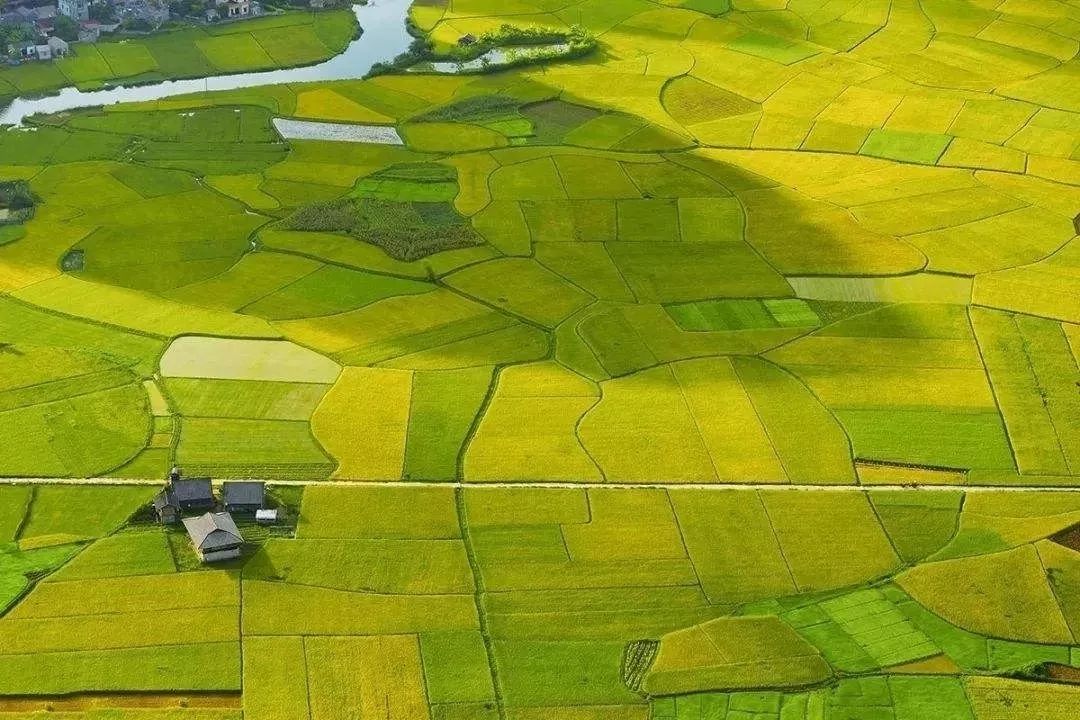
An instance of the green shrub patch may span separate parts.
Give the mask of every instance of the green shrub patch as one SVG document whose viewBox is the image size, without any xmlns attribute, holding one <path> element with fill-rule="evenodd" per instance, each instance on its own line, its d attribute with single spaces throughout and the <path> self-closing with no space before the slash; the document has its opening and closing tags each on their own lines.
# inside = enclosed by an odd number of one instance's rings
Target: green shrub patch
<svg viewBox="0 0 1080 720">
<path fill-rule="evenodd" d="M 12 224 L 22 223 L 33 217 L 35 207 L 38 200 L 25 181 L 17 180 L 6 182 L 0 182 L 0 226 Z"/>
<path fill-rule="evenodd" d="M 381 248 L 393 258 L 406 261 L 416 260 L 439 252 L 482 244 L 482 240 L 449 202 L 398 202 L 374 199 L 345 199 L 311 204 L 301 209 L 285 222 L 288 229 L 321 232 L 343 232 Z"/>
</svg>

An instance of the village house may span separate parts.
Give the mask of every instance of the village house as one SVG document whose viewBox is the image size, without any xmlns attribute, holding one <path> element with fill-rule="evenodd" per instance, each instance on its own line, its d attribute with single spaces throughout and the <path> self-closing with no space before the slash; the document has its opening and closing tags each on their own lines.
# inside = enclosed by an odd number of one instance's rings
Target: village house
<svg viewBox="0 0 1080 720">
<path fill-rule="evenodd" d="M 10 28 L 14 27 L 25 28 L 28 32 L 42 37 L 53 29 L 57 12 L 55 6 L 51 5 L 36 7 L 22 5 L 18 6 L 7 6 L 0 18 L 0 25 Z"/>
<path fill-rule="evenodd" d="M 56 19 L 58 15 L 57 7 L 54 5 L 35 7 L 33 11 L 34 18 L 33 23 L 35 27 L 42 35 L 46 35 L 54 31 L 55 27 Z"/>
<path fill-rule="evenodd" d="M 70 51 L 70 46 L 68 42 L 61 38 L 54 36 L 52 36 L 47 39 L 47 45 L 49 46 L 52 58 L 57 58 L 66 56 Z"/>
<path fill-rule="evenodd" d="M 261 14 L 261 6 L 257 3 L 253 3 L 249 0 L 215 0 L 214 5 L 206 10 L 206 19 L 210 22 L 220 19 L 240 19 Z"/>
<path fill-rule="evenodd" d="M 254 514 L 265 507 L 265 483 L 249 481 L 230 481 L 222 484 L 222 502 L 226 511 L 232 513 L 239 513 Z"/>
<path fill-rule="evenodd" d="M 209 512 L 201 516 L 192 518 L 185 518 L 183 522 L 193 546 L 200 558 L 204 562 L 215 562 L 239 557 L 244 540 L 231 515 L 226 512 Z"/>
<path fill-rule="evenodd" d="M 181 479 L 178 470 L 174 469 L 168 485 L 154 497 L 152 504 L 157 520 L 163 524 L 179 522 L 182 513 L 201 510 L 212 510 L 216 503 L 213 493 L 211 482 L 208 478 Z"/>
<path fill-rule="evenodd" d="M 20 57 L 25 60 L 50 60 L 54 58 L 62 57 L 68 53 L 69 49 L 68 43 L 59 38 L 49 37 L 43 42 L 39 41 L 35 42 L 25 42 L 18 45 L 17 50 Z"/>
</svg>

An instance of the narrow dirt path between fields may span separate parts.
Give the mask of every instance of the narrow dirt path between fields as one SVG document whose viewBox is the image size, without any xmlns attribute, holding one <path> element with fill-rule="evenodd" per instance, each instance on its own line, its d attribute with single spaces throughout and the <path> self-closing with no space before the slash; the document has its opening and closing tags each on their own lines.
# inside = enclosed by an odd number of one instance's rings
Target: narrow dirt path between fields
<svg viewBox="0 0 1080 720">
<path fill-rule="evenodd" d="M 321 485 L 328 486 L 381 487 L 404 487 L 427 488 L 433 487 L 462 488 L 473 490 L 523 488 L 602 489 L 624 489 L 752 490 L 827 492 L 861 492 L 869 490 L 944 492 L 948 491 L 981 492 L 1061 492 L 1080 493 L 1080 478 L 1077 478 L 1078 486 L 965 485 L 961 484 L 895 484 L 827 485 L 762 483 L 670 483 L 526 482 L 518 481 L 496 482 L 433 482 L 392 480 L 380 481 L 320 480 L 265 480 L 268 485 L 291 486 Z M 165 479 L 142 479 L 97 477 L 89 478 L 62 478 L 10 477 L 0 479 L 0 485 L 30 484 L 35 485 L 128 485 L 163 486 Z"/>
<path fill-rule="evenodd" d="M 222 709 L 238 709 L 242 706 L 240 692 L 209 692 L 177 693 L 137 692 L 121 693 L 97 692 L 61 695 L 0 696 L 0 713 L 24 713 L 48 711 L 82 711 L 98 709 L 167 709 L 171 708 Z"/>
</svg>

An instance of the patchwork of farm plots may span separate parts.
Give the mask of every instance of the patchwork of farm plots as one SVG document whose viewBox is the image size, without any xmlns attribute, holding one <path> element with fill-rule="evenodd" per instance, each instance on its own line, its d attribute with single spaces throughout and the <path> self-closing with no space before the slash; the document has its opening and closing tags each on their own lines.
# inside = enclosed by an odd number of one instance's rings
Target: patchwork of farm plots
<svg viewBox="0 0 1080 720">
<path fill-rule="evenodd" d="M 584 2 L 424 0 L 411 11 L 439 48 L 508 20 L 522 26 L 583 26 L 598 38 L 599 50 L 578 60 L 473 76 L 384 75 L 370 80 L 261 87 L 65 113 L 0 133 L 0 180 L 27 180 L 39 201 L 32 219 L 0 233 L 0 434 L 0 475 L 158 478 L 174 462 L 196 474 L 287 479 L 846 484 L 1072 484 L 1080 474 L 1080 239 L 1080 8 L 1069 2 L 726 0 Z M 403 144 L 282 139 L 271 122 L 278 117 L 391 128 Z"/>
<path fill-rule="evenodd" d="M 55 61 L 0 68 L 0 101 L 7 97 L 50 92 L 69 86 L 91 89 L 118 81 L 146 83 L 170 79 L 201 77 L 227 73 L 247 72 L 311 64 L 325 60 L 343 51 L 356 34 L 356 20 L 348 9 L 316 13 L 296 12 L 219 25 L 192 27 L 122 40 L 74 44 L 70 55 Z"/>
<path fill-rule="evenodd" d="M 477 720 L 513 719 L 924 720 L 1066 720 L 1080 712 L 1080 593 L 1080 555 L 1077 551 L 1080 495 L 1048 492 L 863 491 L 325 486 L 270 488 L 297 520 L 295 532 L 244 525 L 248 546 L 242 558 L 211 569 L 199 565 L 182 531 L 155 525 L 144 508 L 154 490 L 146 487 L 9 485 L 0 490 L 0 717 L 103 717 L 277 720 L 370 717 Z"/>
</svg>

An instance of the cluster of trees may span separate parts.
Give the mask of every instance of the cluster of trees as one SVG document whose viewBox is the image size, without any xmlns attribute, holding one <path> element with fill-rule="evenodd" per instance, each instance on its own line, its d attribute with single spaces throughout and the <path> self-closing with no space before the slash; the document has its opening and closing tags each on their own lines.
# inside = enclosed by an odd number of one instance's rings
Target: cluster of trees
<svg viewBox="0 0 1080 720">
<path fill-rule="evenodd" d="M 549 60 L 579 57 L 589 53 L 597 47 L 597 41 L 588 30 L 577 24 L 568 29 L 536 27 L 524 28 L 505 23 L 498 29 L 485 33 L 478 38 L 469 36 L 469 42 L 463 42 L 444 51 L 436 52 L 433 43 L 427 35 L 408 18 L 407 29 L 414 38 L 409 49 L 389 63 L 376 63 L 368 73 L 368 77 L 406 68 L 418 63 L 428 61 L 442 61 L 463 62 L 478 58 L 493 49 L 563 44 L 567 46 L 563 51 L 538 52 L 508 56 L 506 62 L 490 66 L 485 63 L 481 73 L 514 66 L 541 63 Z"/>
<path fill-rule="evenodd" d="M 169 3 L 169 8 L 173 16 L 184 17 L 188 17 L 203 16 L 207 9 L 214 7 L 213 0 L 176 0 Z"/>
<path fill-rule="evenodd" d="M 111 2 L 106 1 L 100 2 L 94 2 L 89 5 L 89 16 L 90 20 L 103 24 L 112 24 L 118 22 L 118 17 L 116 11 Z"/>
<path fill-rule="evenodd" d="M 35 33 L 32 27 L 28 25 L 4 25 L 0 27 L 0 54 L 7 54 L 13 46 L 23 42 L 35 40 Z"/>
<path fill-rule="evenodd" d="M 16 181 L 0 182 L 0 209 L 4 209 L 9 211 L 8 217 L 1 223 L 22 222 L 32 217 L 37 199 L 26 181 L 18 180 Z"/>
<path fill-rule="evenodd" d="M 75 21 L 66 16 L 59 15 L 55 18 L 53 34 L 58 37 L 66 41 L 71 42 L 78 39 L 79 27 Z"/>
</svg>

